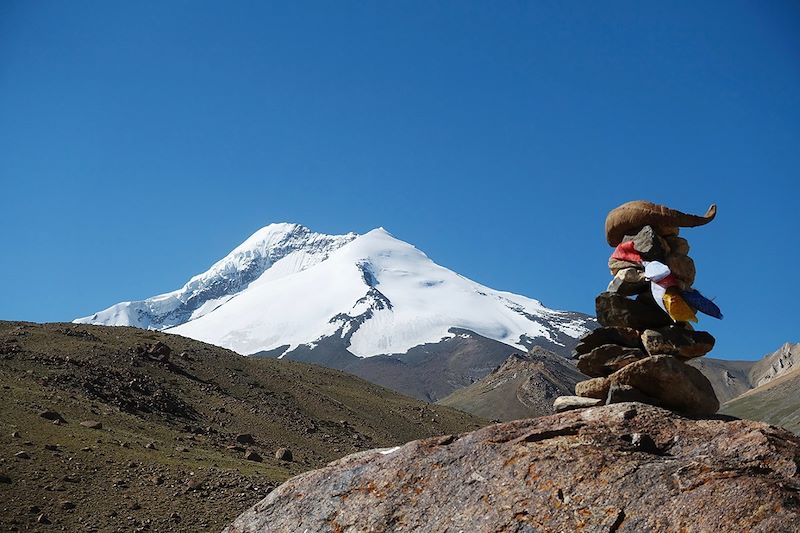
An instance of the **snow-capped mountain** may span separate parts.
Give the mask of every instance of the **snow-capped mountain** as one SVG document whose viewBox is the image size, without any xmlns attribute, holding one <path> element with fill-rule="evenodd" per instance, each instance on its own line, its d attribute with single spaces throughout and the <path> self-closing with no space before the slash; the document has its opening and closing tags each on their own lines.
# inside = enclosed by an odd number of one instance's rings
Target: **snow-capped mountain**
<svg viewBox="0 0 800 533">
<path fill-rule="evenodd" d="M 148 329 L 164 329 L 197 319 L 218 308 L 245 289 L 256 280 L 264 282 L 293 274 L 310 267 L 326 259 L 330 253 L 356 238 L 356 234 L 333 236 L 315 233 L 300 225 L 283 223 L 269 225 L 259 230 L 205 272 L 191 278 L 181 289 L 139 301 L 123 302 L 90 316 L 73 320 L 78 323 L 133 326 Z"/>
<path fill-rule="evenodd" d="M 448 385 L 437 384 L 411 393 L 432 400 L 485 375 L 512 352 L 539 345 L 565 355 L 578 337 L 596 325 L 592 318 L 582 314 L 548 309 L 537 300 L 485 287 L 433 262 L 424 253 L 379 228 L 362 235 L 323 235 L 296 224 L 274 224 L 264 227 L 204 273 L 192 278 L 182 289 L 141 301 L 120 303 L 76 322 L 161 329 L 235 350 L 240 353 L 297 359 L 345 369 L 383 384 L 397 377 L 397 362 L 418 365 L 460 354 L 459 373 L 447 377 Z M 374 361 L 361 365 L 365 357 Z"/>
</svg>

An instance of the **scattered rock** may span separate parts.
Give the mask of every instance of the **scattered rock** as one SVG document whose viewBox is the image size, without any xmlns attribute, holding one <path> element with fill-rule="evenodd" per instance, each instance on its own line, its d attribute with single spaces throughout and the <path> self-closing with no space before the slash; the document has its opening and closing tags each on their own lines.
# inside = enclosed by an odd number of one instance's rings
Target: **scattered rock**
<svg viewBox="0 0 800 533">
<path fill-rule="evenodd" d="M 80 422 L 81 427 L 82 426 L 91 429 L 102 429 L 102 423 L 98 421 L 94 420 L 88 420 Z"/>
<path fill-rule="evenodd" d="M 49 451 L 59 451 L 59 445 L 55 444 L 45 444 L 43 448 Z"/>
<path fill-rule="evenodd" d="M 656 398 L 661 406 L 692 415 L 706 415 L 715 413 L 719 408 L 719 403 L 708 379 L 698 370 L 669 355 L 658 355 L 647 357 L 624 367 L 610 376 L 612 384 L 628 385 L 651 397 Z"/>
<path fill-rule="evenodd" d="M 187 483 L 187 490 L 190 491 L 195 491 L 201 489 L 203 486 L 203 480 L 199 479 L 190 479 Z"/>
<path fill-rule="evenodd" d="M 77 508 L 74 502 L 67 500 L 63 500 L 65 501 L 60 502 L 60 507 L 65 510 L 69 510 Z"/>
<path fill-rule="evenodd" d="M 243 433 L 241 434 L 236 435 L 235 440 L 237 442 L 241 444 L 255 444 L 255 441 L 251 433 Z"/>
<path fill-rule="evenodd" d="M 700 357 L 711 351 L 715 343 L 714 337 L 707 332 L 689 330 L 679 326 L 668 326 L 657 330 L 646 330 L 642 333 L 641 338 L 645 350 L 651 355 L 657 355 L 661 354 L 672 355 L 685 359 Z"/>
<path fill-rule="evenodd" d="M 604 377 L 597 377 L 577 383 L 575 387 L 575 395 L 587 398 L 604 399 L 607 397 L 611 381 Z"/>
<path fill-rule="evenodd" d="M 20 438 L 20 433 L 18 431 L 14 431 L 11 433 L 11 437 L 14 438 Z"/>
<path fill-rule="evenodd" d="M 37 517 L 37 523 L 44 524 L 49 524 L 51 523 L 47 516 L 43 513 Z"/>
<path fill-rule="evenodd" d="M 262 462 L 262 458 L 258 453 L 253 450 L 247 450 L 244 455 L 244 458 L 247 460 L 257 462 Z"/>
<path fill-rule="evenodd" d="M 555 399 L 553 406 L 554 412 L 562 412 L 570 410 L 592 407 L 602 404 L 602 400 L 593 398 L 589 398 L 578 396 L 560 396 Z"/>
<path fill-rule="evenodd" d="M 189 450 L 187 447 L 179 446 L 175 448 L 175 450 L 176 452 L 183 453 L 189 452 Z"/>
<path fill-rule="evenodd" d="M 30 459 L 30 456 L 27 452 L 23 451 L 19 451 L 14 454 L 14 457 L 20 459 Z"/>
<path fill-rule="evenodd" d="M 672 324 L 672 320 L 652 299 L 649 292 L 642 293 L 636 300 L 630 299 L 616 293 L 604 292 L 596 297 L 596 313 L 598 322 L 604 326 L 611 326 L 628 327 L 638 330 L 653 329 Z"/>
<path fill-rule="evenodd" d="M 287 448 L 278 448 L 275 453 L 275 458 L 279 460 L 290 462 L 293 460 L 293 456 L 291 450 Z"/>
<path fill-rule="evenodd" d="M 631 533 L 651 531 L 800 531 L 798 504 L 800 438 L 786 430 L 756 422 L 726 419 L 692 420 L 658 407 L 626 403 L 584 409 L 490 426 L 463 435 L 446 445 L 436 444 L 436 439 L 416 440 L 388 453 L 362 452 L 290 479 L 233 521 L 225 531 L 231 533 L 262 531 L 531 531 L 579 531 Z"/>
<path fill-rule="evenodd" d="M 155 442 L 148 442 L 145 446 L 146 449 L 157 450 Z"/>
<path fill-rule="evenodd" d="M 46 419 L 54 422 L 58 421 L 59 422 L 65 422 L 65 420 L 59 413 L 54 411 L 47 410 L 39 413 L 39 416 Z"/>
<path fill-rule="evenodd" d="M 174 512 L 170 514 L 170 519 L 174 522 L 179 523 L 181 520 L 181 516 L 176 512 Z"/>
<path fill-rule="evenodd" d="M 624 327 L 599 327 L 590 332 L 583 335 L 579 340 L 573 352 L 575 356 L 588 353 L 595 348 L 607 344 L 617 344 L 623 346 L 637 348 L 641 346 L 640 336 L 639 332 L 635 329 Z"/>
<path fill-rule="evenodd" d="M 578 370 L 584 374 L 591 377 L 605 377 L 633 362 L 643 358 L 647 355 L 639 348 L 631 348 L 622 346 L 615 344 L 606 344 L 596 348 L 587 354 L 581 355 L 577 363 Z"/>
<path fill-rule="evenodd" d="M 159 341 L 154 344 L 147 347 L 145 353 L 149 359 L 160 362 L 167 362 L 171 353 L 171 350 L 168 345 L 160 341 Z"/>
</svg>

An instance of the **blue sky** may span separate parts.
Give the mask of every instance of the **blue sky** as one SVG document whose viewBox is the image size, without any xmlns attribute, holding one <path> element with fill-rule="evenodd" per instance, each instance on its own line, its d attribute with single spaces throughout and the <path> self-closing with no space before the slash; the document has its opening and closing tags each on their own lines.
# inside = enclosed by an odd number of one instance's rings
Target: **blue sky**
<svg viewBox="0 0 800 533">
<path fill-rule="evenodd" d="M 379 225 L 417 246 L 436 261 L 484 284 L 537 298 L 550 307 L 593 313 L 594 297 L 609 281 L 603 223 L 608 210 L 630 199 L 650 199 L 684 211 L 703 212 L 712 201 L 719 204 L 719 218 L 707 227 L 685 230 L 698 268 L 697 287 L 720 304 L 727 317 L 721 322 L 703 318 L 700 325 L 718 337 L 715 357 L 756 358 L 787 341 L 800 341 L 797 270 L 800 263 L 800 6 L 794 2 L 153 2 L 4 2 L 0 5 L 0 278 L 5 280 L 0 319 L 58 321 L 86 315 L 122 300 L 138 299 L 177 288 L 263 225 L 278 221 L 299 222 L 324 233 L 363 232 Z"/>
</svg>

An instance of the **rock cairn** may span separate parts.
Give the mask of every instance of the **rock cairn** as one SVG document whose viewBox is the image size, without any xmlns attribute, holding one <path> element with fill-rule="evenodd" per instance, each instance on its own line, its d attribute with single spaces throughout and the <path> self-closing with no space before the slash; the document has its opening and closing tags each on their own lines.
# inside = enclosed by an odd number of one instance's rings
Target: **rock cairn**
<svg viewBox="0 0 800 533">
<path fill-rule="evenodd" d="M 605 221 L 608 243 L 616 248 L 608 264 L 612 277 L 607 290 L 596 297 L 596 315 L 601 327 L 583 336 L 574 350 L 578 370 L 592 378 L 578 383 L 575 388 L 576 396 L 558 398 L 554 406 L 557 411 L 602 404 L 637 401 L 692 415 L 713 414 L 719 409 L 719 402 L 709 381 L 699 370 L 686 364 L 689 359 L 705 356 L 713 347 L 716 339 L 706 331 L 695 331 L 687 320 L 696 321 L 695 313 L 698 309 L 721 319 L 718 308 L 692 288 L 695 277 L 695 263 L 688 255 L 689 243 L 679 235 L 679 226 L 697 226 L 709 222 L 717 211 L 713 205 L 705 217 L 688 215 L 646 202 L 630 202 L 613 210 Z"/>
</svg>

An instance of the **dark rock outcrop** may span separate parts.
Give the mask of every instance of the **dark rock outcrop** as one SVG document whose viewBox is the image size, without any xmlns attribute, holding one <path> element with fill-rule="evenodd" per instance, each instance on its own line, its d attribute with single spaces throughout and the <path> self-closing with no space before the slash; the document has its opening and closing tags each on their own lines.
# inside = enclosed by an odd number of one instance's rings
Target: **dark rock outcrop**
<svg viewBox="0 0 800 533">
<path fill-rule="evenodd" d="M 638 403 L 621 403 L 490 426 L 471 433 L 414 441 L 396 449 L 363 451 L 289 480 L 235 520 L 225 531 L 229 533 L 276 531 L 352 532 L 361 531 L 517 531 L 521 532 L 588 531 L 642 532 L 651 531 L 736 531 L 787 532 L 800 530 L 800 439 L 787 431 L 760 423 L 720 417 L 702 420 L 687 419 L 669 411 Z"/>
</svg>

